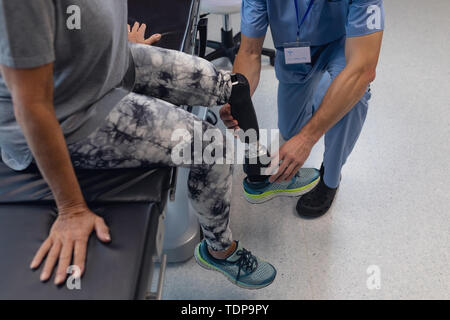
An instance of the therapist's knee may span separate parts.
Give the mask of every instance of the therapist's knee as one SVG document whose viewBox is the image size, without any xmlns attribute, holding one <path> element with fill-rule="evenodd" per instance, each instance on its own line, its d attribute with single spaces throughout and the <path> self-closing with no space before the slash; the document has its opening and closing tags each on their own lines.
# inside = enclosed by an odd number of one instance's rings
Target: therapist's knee
<svg viewBox="0 0 450 320">
<path fill-rule="evenodd" d="M 290 140 L 293 137 L 301 130 L 296 128 L 299 126 L 286 127 L 288 126 L 279 126 L 280 133 L 282 138 L 286 141 Z"/>
<path fill-rule="evenodd" d="M 296 120 L 291 117 L 290 118 L 288 114 L 283 117 L 279 117 L 278 126 L 281 135 L 285 141 L 290 139 L 299 133 L 302 128 L 306 125 L 311 118 L 313 114 L 311 107 L 307 107 L 309 108 L 304 108 L 300 115 L 295 117 Z"/>
</svg>

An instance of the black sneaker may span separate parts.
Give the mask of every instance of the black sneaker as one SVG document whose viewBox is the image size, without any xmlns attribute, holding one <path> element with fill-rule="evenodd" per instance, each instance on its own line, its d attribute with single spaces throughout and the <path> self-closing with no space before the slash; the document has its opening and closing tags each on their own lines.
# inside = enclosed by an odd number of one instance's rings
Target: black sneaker
<svg viewBox="0 0 450 320">
<path fill-rule="evenodd" d="M 313 190 L 306 194 L 301 197 L 297 203 L 296 209 L 298 213 L 301 217 L 308 218 L 317 218 L 323 215 L 328 211 L 331 206 L 336 194 L 338 188 L 330 188 L 325 185 L 323 177 L 324 175 L 324 168 L 322 163 L 320 171 L 321 178 L 319 183 Z"/>
</svg>

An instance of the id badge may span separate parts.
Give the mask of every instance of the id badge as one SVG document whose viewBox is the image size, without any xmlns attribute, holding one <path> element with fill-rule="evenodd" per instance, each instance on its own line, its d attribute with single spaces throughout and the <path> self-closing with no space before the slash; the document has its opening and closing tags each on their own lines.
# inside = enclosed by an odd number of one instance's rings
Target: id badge
<svg viewBox="0 0 450 320">
<path fill-rule="evenodd" d="M 311 54 L 310 43 L 302 42 L 295 42 L 289 43 L 284 44 L 285 64 L 302 64 L 311 63 Z"/>
</svg>

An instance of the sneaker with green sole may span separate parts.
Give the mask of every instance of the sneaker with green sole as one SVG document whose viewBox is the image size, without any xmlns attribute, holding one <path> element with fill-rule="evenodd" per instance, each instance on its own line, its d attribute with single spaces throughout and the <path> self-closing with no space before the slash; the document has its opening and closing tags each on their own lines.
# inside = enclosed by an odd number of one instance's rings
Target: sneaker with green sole
<svg viewBox="0 0 450 320">
<path fill-rule="evenodd" d="M 195 250 L 194 256 L 198 264 L 204 268 L 210 270 L 218 271 L 226 276 L 228 280 L 240 287 L 247 289 L 258 289 L 263 288 L 271 284 L 274 280 L 276 276 L 276 270 L 270 263 L 266 262 L 255 256 L 249 251 L 242 247 L 242 245 L 236 240 L 237 247 L 233 254 L 226 259 L 216 259 L 209 253 L 207 244 L 204 239 L 202 242 L 198 244 Z"/>
<path fill-rule="evenodd" d="M 270 183 L 267 178 L 266 182 L 255 183 L 251 183 L 245 178 L 243 182 L 244 195 L 247 201 L 254 204 L 262 203 L 270 200 L 276 197 L 281 196 L 297 197 L 305 194 L 312 190 L 320 182 L 320 171 L 314 168 L 301 168 L 290 181 L 286 181 Z"/>
</svg>

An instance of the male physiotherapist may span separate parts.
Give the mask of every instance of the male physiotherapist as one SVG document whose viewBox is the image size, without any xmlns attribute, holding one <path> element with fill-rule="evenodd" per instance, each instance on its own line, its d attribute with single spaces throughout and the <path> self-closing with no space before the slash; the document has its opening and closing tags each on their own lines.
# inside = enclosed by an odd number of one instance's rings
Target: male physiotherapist
<svg viewBox="0 0 450 320">
<path fill-rule="evenodd" d="M 270 25 L 276 53 L 275 71 L 279 81 L 278 94 L 278 125 L 282 136 L 287 141 L 279 150 L 280 168 L 266 183 L 290 180 L 298 171 L 308 157 L 314 145 L 325 135 L 325 151 L 322 166 L 320 170 L 321 180 L 314 189 L 299 199 L 296 209 L 301 217 L 318 217 L 326 213 L 332 204 L 341 179 L 341 170 L 352 150 L 360 134 L 367 114 L 368 104 L 371 95 L 369 85 L 374 80 L 380 51 L 384 27 L 384 9 L 383 0 L 243 0 L 241 29 L 242 33 L 241 46 L 234 65 L 234 72 L 243 74 L 249 79 L 252 95 L 257 88 L 260 76 L 261 64 L 261 52 L 268 26 Z M 221 109 L 221 116 L 228 128 L 237 128 L 239 124 L 231 115 L 228 104 Z M 260 194 L 265 187 L 263 183 L 253 184 L 248 181 L 244 181 L 245 194 Z"/>
</svg>

